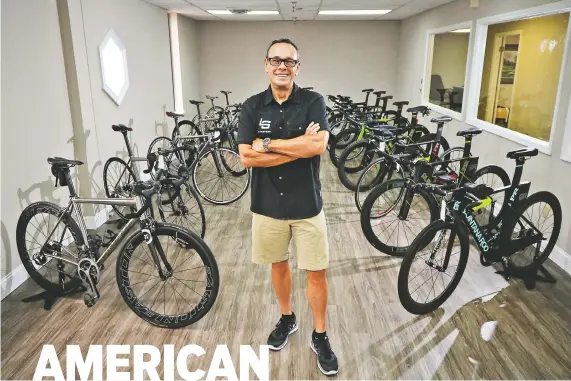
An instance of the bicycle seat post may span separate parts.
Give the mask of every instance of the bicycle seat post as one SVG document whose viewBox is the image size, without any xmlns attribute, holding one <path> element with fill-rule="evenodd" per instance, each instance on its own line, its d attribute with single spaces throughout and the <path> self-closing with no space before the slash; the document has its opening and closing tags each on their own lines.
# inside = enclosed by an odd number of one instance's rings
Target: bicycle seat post
<svg viewBox="0 0 571 381">
<path fill-rule="evenodd" d="M 128 153 L 128 155 L 130 158 L 133 157 L 133 154 L 129 139 L 128 140 L 127 131 L 121 131 L 124 137 L 124 138 Z"/>
</svg>

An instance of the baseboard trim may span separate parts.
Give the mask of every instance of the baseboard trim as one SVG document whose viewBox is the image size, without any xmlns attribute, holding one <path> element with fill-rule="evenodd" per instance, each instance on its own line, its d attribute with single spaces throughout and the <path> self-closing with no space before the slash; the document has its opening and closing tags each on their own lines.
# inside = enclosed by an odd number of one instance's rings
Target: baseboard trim
<svg viewBox="0 0 571 381">
<path fill-rule="evenodd" d="M 2 300 L 13 292 L 29 278 L 29 275 L 22 263 L 21 265 L 16 268 L 12 272 L 2 279 L 1 284 L 1 298 Z"/>
<path fill-rule="evenodd" d="M 571 255 L 559 247 L 555 246 L 549 258 L 563 270 L 567 273 L 571 275 Z"/>
</svg>

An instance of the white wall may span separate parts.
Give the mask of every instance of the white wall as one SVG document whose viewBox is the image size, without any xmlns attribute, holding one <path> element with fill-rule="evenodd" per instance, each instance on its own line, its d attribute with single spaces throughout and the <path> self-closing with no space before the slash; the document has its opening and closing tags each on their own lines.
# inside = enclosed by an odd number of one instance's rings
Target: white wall
<svg viewBox="0 0 571 381">
<path fill-rule="evenodd" d="M 301 69 L 296 82 L 301 86 L 313 86 L 316 91 L 322 94 L 340 94 L 349 95 L 358 100 L 364 100 L 362 89 L 373 88 L 394 94 L 396 90 L 397 59 L 399 46 L 399 22 L 352 22 L 317 21 L 294 24 L 289 22 L 199 22 L 200 72 L 200 85 L 201 95 L 221 95 L 220 90 L 232 90 L 230 102 L 241 102 L 248 97 L 265 89 L 269 83 L 263 65 L 267 48 L 272 40 L 285 37 L 292 39 L 298 46 L 300 50 Z"/>
<path fill-rule="evenodd" d="M 1 262 L 2 294 L 20 282 L 25 272 L 14 271 L 21 263 L 17 250 L 15 237 L 17 221 L 22 210 L 31 203 L 43 200 L 62 204 L 67 202 L 67 190 L 54 188 L 54 180 L 46 159 L 51 156 L 74 157 L 73 143 L 69 141 L 73 136 L 57 10 L 56 0 L 2 0 L 1 7 L 2 106 L 1 115 L 2 133 L 1 149 L 2 203 L 1 226 Z"/>
<path fill-rule="evenodd" d="M 182 15 L 178 15 L 178 31 L 180 50 L 180 57 L 182 76 L 183 100 L 183 106 L 186 114 L 191 115 L 195 115 L 195 107 L 188 102 L 190 100 L 196 100 L 201 98 L 199 75 L 199 53 L 198 22 Z M 220 96 L 222 100 L 223 94 L 215 94 Z"/>
<path fill-rule="evenodd" d="M 90 70 L 91 85 L 97 139 L 100 159 L 103 165 L 109 157 L 127 152 L 121 133 L 112 131 L 111 125 L 120 123 L 132 126 L 134 130 L 130 135 L 139 155 L 144 156 L 152 140 L 163 133 L 163 125 L 166 121 L 165 111 L 174 110 L 174 105 L 168 20 L 167 11 L 139 0 L 82 0 L 84 22 L 88 61 Z M 121 105 L 117 106 L 101 88 L 101 80 L 98 47 L 109 28 L 113 28 L 126 47 L 130 85 L 129 89 Z M 101 175 L 96 177 L 103 183 Z"/>
<path fill-rule="evenodd" d="M 84 167 L 88 170 L 92 196 L 103 196 L 103 166 L 110 157 L 127 155 L 122 134 L 112 131 L 111 125 L 121 123 L 134 127 L 131 138 L 139 155 L 144 156 L 153 138 L 164 134 L 165 112 L 174 108 L 168 17 L 165 10 L 139 0 L 62 0 L 60 14 L 62 20 L 61 29 L 56 0 L 2 0 L 2 161 L 2 213 L 1 218 L 2 258 L 2 298 L 27 278 L 18 255 L 15 238 L 17 220 L 23 208 L 34 201 L 45 200 L 62 204 L 68 201 L 68 189 L 54 189 L 54 179 L 46 162 L 47 156 L 77 157 L 85 161 Z M 109 28 L 113 28 L 125 45 L 127 53 L 130 87 L 121 105 L 117 106 L 102 90 L 98 47 Z M 62 45 L 62 32 L 66 43 Z M 65 61 L 69 66 L 66 74 Z"/>
<path fill-rule="evenodd" d="M 404 21 L 401 26 L 401 32 L 398 77 L 398 94 L 414 103 L 421 102 L 419 90 L 424 71 L 426 34 L 427 30 L 446 26 L 483 17 L 494 15 L 554 2 L 549 0 L 481 0 L 479 9 L 470 9 L 468 0 L 459 0 L 420 14 Z M 561 144 L 563 137 L 571 84 L 569 80 L 571 73 L 571 61 L 569 59 L 564 76 L 567 80 L 563 87 L 561 97 L 561 111 L 555 124 L 554 147 L 551 155 L 540 154 L 526 163 L 522 180 L 530 180 L 532 184 L 531 191 L 547 190 L 553 192 L 560 200 L 563 210 L 563 224 L 557 246 L 562 250 L 571 253 L 571 200 L 569 193 L 571 186 L 571 164 L 560 160 Z M 495 164 L 502 166 L 511 176 L 515 166 L 513 161 L 506 158 L 506 152 L 523 147 L 511 141 L 489 133 L 485 132 L 475 138 L 473 142 L 474 153 L 480 156 L 480 165 Z M 454 145 L 463 145 L 463 140 L 455 136 L 459 129 L 471 127 L 465 123 L 454 121 L 444 128 L 444 136 Z M 571 266 L 571 258 L 567 258 L 567 266 Z M 429 120 L 424 120 L 425 124 L 431 128 Z M 438 116 L 435 112 L 430 117 Z"/>
</svg>

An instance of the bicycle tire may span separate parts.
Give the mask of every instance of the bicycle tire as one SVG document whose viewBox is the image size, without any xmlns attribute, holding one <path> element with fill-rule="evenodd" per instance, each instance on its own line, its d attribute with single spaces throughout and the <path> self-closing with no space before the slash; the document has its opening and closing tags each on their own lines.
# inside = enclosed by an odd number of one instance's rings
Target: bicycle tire
<svg viewBox="0 0 571 381">
<path fill-rule="evenodd" d="M 343 152 L 340 156 L 338 160 L 337 170 L 339 178 L 344 187 L 354 192 L 357 188 L 357 182 L 349 179 L 348 174 L 355 174 L 363 171 L 373 160 L 376 153 L 375 150 L 377 148 L 373 142 L 367 139 L 351 143 Z M 364 153 L 361 161 L 357 166 L 347 168 L 346 164 L 351 153 L 356 150 L 359 150 Z"/>
<path fill-rule="evenodd" d="M 171 137 L 172 141 L 175 141 L 177 137 L 182 137 L 196 135 L 201 135 L 201 131 L 200 130 L 193 121 L 187 120 L 183 120 L 179 122 L 178 123 L 178 129 L 174 129 L 172 134 Z M 187 131 L 181 127 L 188 126 L 189 132 L 190 133 L 184 133 Z M 176 133 L 178 130 L 178 134 Z M 202 140 L 203 138 L 199 139 Z M 199 140 L 198 137 L 197 140 Z"/>
<path fill-rule="evenodd" d="M 405 177 L 404 171 L 400 165 L 395 169 L 386 171 L 386 164 L 382 163 L 386 161 L 386 159 L 382 157 L 374 160 L 363 170 L 357 182 L 357 185 L 354 194 L 354 198 L 355 204 L 359 212 L 362 212 L 362 206 L 366 197 L 361 197 L 362 192 L 366 192 L 371 190 L 381 184 L 385 180 L 391 180 L 395 172 L 399 173 L 401 178 Z M 380 162 L 382 167 L 378 171 L 378 172 L 370 183 L 364 185 L 364 179 L 369 171 L 373 170 L 373 167 Z"/>
<path fill-rule="evenodd" d="M 27 247 L 26 242 L 30 242 L 26 236 L 28 225 L 35 216 L 41 213 L 47 213 L 54 216 L 56 221 L 65 210 L 57 205 L 49 202 L 41 201 L 28 205 L 22 212 L 17 222 L 16 233 L 16 242 L 19 255 L 25 269 L 35 283 L 45 290 L 53 293 L 57 293 L 65 291 L 67 287 L 51 281 L 45 278 L 35 267 Z M 81 230 L 75 220 L 68 214 L 64 214 L 58 225 L 63 223 L 70 232 L 73 239 L 72 243 L 79 247 L 83 246 L 85 242 Z M 59 272 L 55 268 L 56 274 Z M 75 269 L 74 274 L 78 271 Z"/>
<path fill-rule="evenodd" d="M 400 257 L 404 256 L 409 246 L 399 246 L 397 237 L 397 246 L 387 244 L 379 239 L 375 233 L 371 224 L 371 211 L 376 200 L 381 197 L 384 193 L 396 188 L 401 188 L 399 199 L 403 198 L 407 188 L 407 185 L 410 180 L 406 179 L 395 179 L 383 182 L 372 190 L 364 201 L 360 216 L 360 221 L 362 230 L 368 242 L 378 250 L 388 255 Z M 429 217 L 429 221 L 433 222 L 439 218 L 439 208 L 436 199 L 432 194 L 421 188 L 414 189 L 413 197 L 420 196 L 428 205 Z M 389 212 L 392 211 L 399 200 L 386 210 Z M 381 218 L 385 217 L 389 213 L 385 213 Z"/>
<path fill-rule="evenodd" d="M 511 180 L 509 176 L 506 171 L 502 168 L 496 165 L 489 165 L 481 168 L 477 170 L 471 183 L 476 183 L 478 179 L 486 175 L 491 174 L 497 175 L 503 184 L 500 186 L 491 185 L 483 181 L 483 183 L 493 188 L 498 188 L 502 186 L 507 186 L 511 184 Z M 489 213 L 488 223 L 485 223 L 478 217 L 485 213 L 489 208 L 487 207 L 480 209 L 476 212 L 476 218 L 478 223 L 481 227 L 485 227 L 489 224 L 495 226 L 499 222 L 499 218 L 503 215 L 503 210 L 505 203 L 502 203 L 502 205 L 496 214 L 493 209 L 491 214 Z M 490 197 L 493 199 L 497 199 L 498 197 L 496 193 Z M 507 191 L 503 192 L 504 196 L 507 196 L 508 189 L 505 190 Z"/>
<path fill-rule="evenodd" d="M 356 139 L 360 133 L 360 129 L 352 127 L 343 130 L 332 139 L 331 140 L 329 148 L 329 152 L 330 160 L 336 168 L 338 165 L 338 158 L 336 153 L 336 149 L 343 149 L 356 140 L 351 139 L 348 143 L 342 142 L 344 143 L 337 143 L 347 136 L 354 134 L 354 138 Z"/>
<path fill-rule="evenodd" d="M 148 234 L 140 230 L 136 231 L 126 238 L 117 258 L 116 265 L 116 279 L 122 298 L 131 310 L 142 319 L 151 324 L 160 327 L 174 329 L 185 327 L 197 323 L 210 311 L 218 296 L 220 280 L 219 272 L 215 257 L 206 243 L 193 232 L 176 225 L 156 222 L 153 234 L 153 240 L 162 235 L 176 238 L 176 242 L 181 246 L 191 247 L 195 249 L 204 265 L 207 278 L 205 282 L 205 292 L 196 308 L 181 315 L 167 315 L 156 312 L 141 302 L 133 290 L 128 271 L 129 264 L 133 258 L 133 252 L 139 244 L 147 245 Z"/>
<path fill-rule="evenodd" d="M 137 180 L 134 172 L 131 167 L 127 165 L 125 161 L 118 157 L 113 157 L 108 159 L 104 165 L 103 178 L 105 193 L 108 198 L 114 198 L 112 193 L 109 189 L 108 172 L 110 167 L 112 163 L 116 162 L 125 167 L 131 179 L 128 178 L 126 182 L 128 184 L 132 183 Z M 125 214 L 133 213 L 136 212 L 135 208 L 127 206 L 122 207 L 116 205 L 112 205 L 112 207 L 120 218 L 126 220 Z M 133 192 L 127 192 L 129 193 L 120 197 L 134 197 Z M 128 211 L 130 208 L 130 212 L 124 214 L 124 213 L 119 210 L 121 208 L 126 208 Z"/>
<path fill-rule="evenodd" d="M 166 216 L 161 215 L 161 220 L 166 223 L 172 223 L 183 227 L 192 231 L 197 234 L 202 238 L 206 237 L 205 236 L 206 228 L 206 219 L 204 209 L 201 201 L 199 196 L 196 192 L 194 188 L 190 185 L 190 181 L 184 184 L 186 191 L 190 196 L 197 206 L 200 218 L 200 222 L 199 227 L 191 224 L 185 223 L 184 217 L 175 218 L 176 222 L 172 222 L 167 220 Z M 180 199 L 187 208 L 188 202 L 184 202 L 182 195 L 179 195 L 175 200 L 162 200 L 163 210 L 164 214 L 164 205 L 169 205 L 175 202 Z M 181 194 L 184 192 L 181 187 Z M 174 206 L 170 205 L 173 207 L 173 213 L 174 211 Z M 167 193 L 169 192 L 167 188 Z M 171 203 L 167 202 L 171 201 Z"/>
<path fill-rule="evenodd" d="M 544 263 L 551 253 L 558 239 L 560 233 L 562 222 L 562 210 L 560 202 L 556 196 L 552 193 L 547 191 L 541 191 L 531 195 L 520 203 L 517 210 L 515 212 L 518 216 L 522 216 L 525 211 L 531 206 L 537 203 L 546 203 L 552 207 L 554 214 L 554 224 L 552 234 L 546 246 L 538 259 L 527 266 L 515 266 L 513 260 L 512 261 L 513 253 L 509 258 L 509 262 L 510 272 L 514 273 L 514 275 L 524 275 L 530 273 L 530 271 L 536 270 Z M 511 233 L 509 236 L 513 236 L 515 230 L 520 220 L 521 217 L 515 220 L 510 225 L 504 228 Z M 532 216 L 536 214 L 533 212 Z"/>
<path fill-rule="evenodd" d="M 213 204 L 222 205 L 228 205 L 240 199 L 246 192 L 250 184 L 251 178 L 250 171 L 246 168 L 245 175 L 240 175 L 241 171 L 234 171 L 228 172 L 234 177 L 248 176 L 246 182 L 243 188 L 236 197 L 225 200 L 216 200 L 206 195 L 204 191 L 200 187 L 197 181 L 197 169 L 204 166 L 199 162 L 208 155 L 212 154 L 213 150 L 206 150 L 201 154 L 193 164 L 191 169 L 192 175 L 193 186 L 200 196 L 202 198 Z M 227 152 L 237 158 L 237 162 L 241 164 L 241 159 L 239 154 L 232 150 L 224 147 L 218 147 L 215 149 L 219 152 Z M 223 158 L 220 162 L 224 161 L 222 167 L 226 168 L 228 166 L 228 162 Z"/>
<path fill-rule="evenodd" d="M 426 227 L 417 235 L 404 257 L 399 270 L 398 281 L 398 293 L 401 304 L 408 312 L 418 315 L 426 314 L 432 312 L 442 305 L 456 289 L 461 279 L 467 265 L 469 254 L 469 240 L 467 231 L 464 227 L 453 222 L 446 222 L 438 219 Z M 411 268 L 417 253 L 429 244 L 437 235 L 442 229 L 448 229 L 455 232 L 459 239 L 460 245 L 460 256 L 457 268 L 452 281 L 440 295 L 432 301 L 428 303 L 419 303 L 412 298 L 408 285 L 408 280 Z"/>
</svg>

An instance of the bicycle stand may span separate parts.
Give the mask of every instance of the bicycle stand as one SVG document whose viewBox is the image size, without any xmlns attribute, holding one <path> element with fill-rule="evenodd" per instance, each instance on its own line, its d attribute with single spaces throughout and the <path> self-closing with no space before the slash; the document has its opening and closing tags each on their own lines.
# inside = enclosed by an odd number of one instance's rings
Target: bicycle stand
<svg viewBox="0 0 571 381">
<path fill-rule="evenodd" d="M 525 285 L 528 290 L 532 290 L 536 288 L 537 281 L 548 283 L 555 283 L 557 281 L 549 271 L 542 265 L 540 265 L 535 272 L 529 272 L 525 274 L 518 275 L 510 273 L 509 270 L 499 270 L 495 273 L 502 275 L 509 280 L 509 277 L 515 277 L 519 278 L 523 280 Z M 542 273 L 543 275 L 539 274 Z"/>
<path fill-rule="evenodd" d="M 35 295 L 22 299 L 22 302 L 26 303 L 43 300 L 44 302 L 44 310 L 51 310 L 54 305 L 59 298 L 81 292 L 86 292 L 87 290 L 79 278 L 75 278 L 70 281 L 67 289 L 60 293 L 56 293 L 49 291 L 44 291 Z"/>
</svg>

